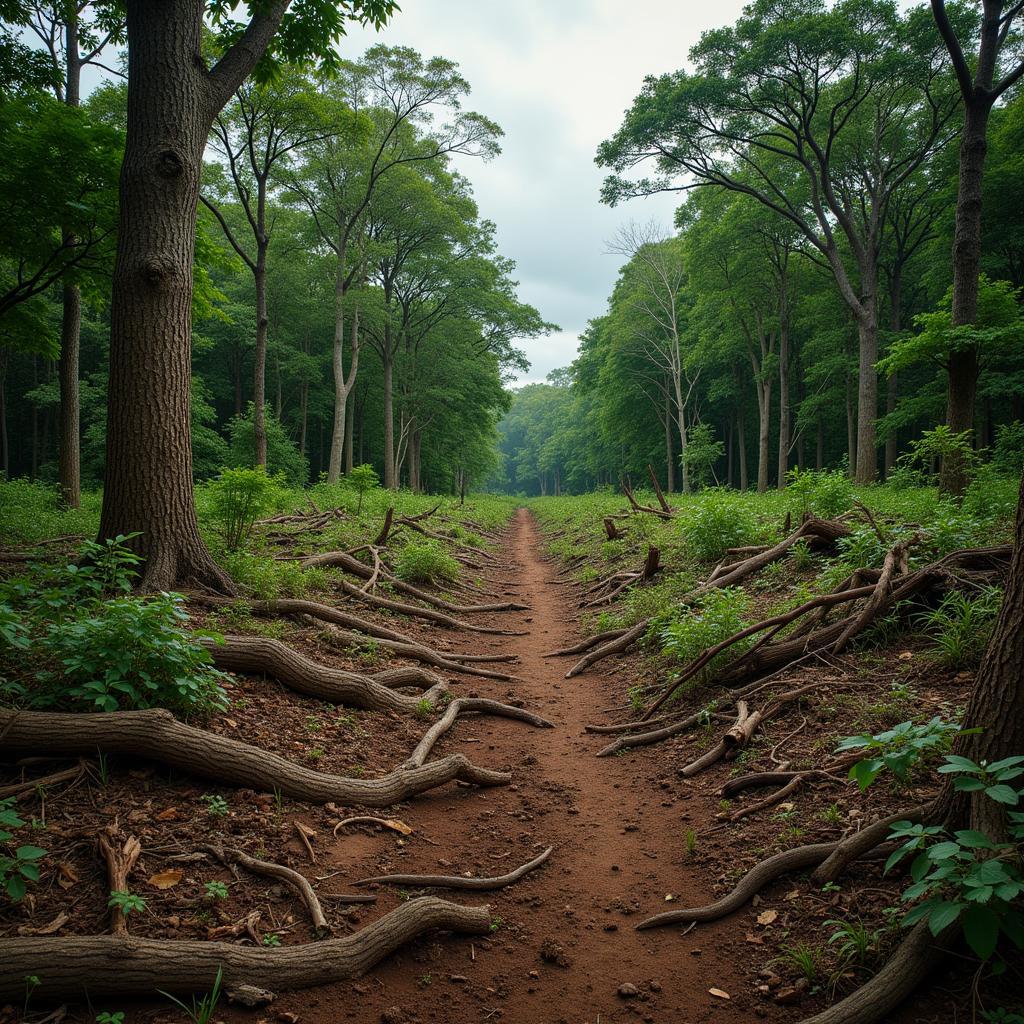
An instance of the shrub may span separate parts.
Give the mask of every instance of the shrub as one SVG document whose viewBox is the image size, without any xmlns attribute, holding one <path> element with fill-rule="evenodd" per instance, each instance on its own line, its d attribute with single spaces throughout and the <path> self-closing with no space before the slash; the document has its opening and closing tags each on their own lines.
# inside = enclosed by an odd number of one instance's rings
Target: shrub
<svg viewBox="0 0 1024 1024">
<path fill-rule="evenodd" d="M 1024 423 L 1017 421 L 1011 423 L 999 425 L 996 429 L 996 438 L 992 453 L 992 462 L 999 472 L 1008 476 L 1019 478 L 1024 471 Z"/>
<path fill-rule="evenodd" d="M 787 472 L 787 491 L 799 499 L 801 512 L 810 512 L 822 518 L 833 518 L 851 508 L 853 499 L 853 485 L 847 473 L 839 470 L 825 470 L 819 471 L 794 469 Z"/>
<path fill-rule="evenodd" d="M 164 594 L 149 598 L 124 597 L 97 603 L 88 614 L 49 627 L 41 639 L 50 656 L 60 663 L 60 672 L 42 671 L 36 677 L 46 686 L 38 701 L 45 703 L 67 699 L 92 705 L 102 711 L 159 707 L 183 711 L 206 711 L 226 706 L 226 696 L 220 682 L 224 675 L 212 667 L 212 657 L 203 645 L 181 628 L 187 617 L 180 595 Z"/>
<path fill-rule="evenodd" d="M 709 593 L 696 606 L 680 609 L 678 620 L 657 624 L 652 629 L 658 634 L 663 652 L 687 665 L 709 649 L 743 629 L 746 624 L 743 618 L 749 604 L 746 595 L 739 589 L 726 588 Z M 704 682 L 721 665 L 746 649 L 750 641 L 739 641 L 713 660 L 695 677 L 698 684 Z"/>
<path fill-rule="evenodd" d="M 1012 520 L 1017 505 L 1019 482 L 1021 470 L 1016 470 L 1014 475 L 1003 475 L 1000 471 L 1001 467 L 995 462 L 978 467 L 964 496 L 963 505 L 964 511 L 980 519 L 987 520 Z"/>
<path fill-rule="evenodd" d="M 729 548 L 749 544 L 755 540 L 758 532 L 753 518 L 734 501 L 719 493 L 710 492 L 696 503 L 689 517 L 681 523 L 681 532 L 684 540 L 694 556 L 702 561 L 712 561 L 721 558 Z"/>
<path fill-rule="evenodd" d="M 433 583 L 456 580 L 459 574 L 459 563 L 437 543 L 429 541 L 408 543 L 400 552 L 395 563 L 395 575 L 401 580 L 411 583 Z"/>
<path fill-rule="evenodd" d="M 927 546 L 938 557 L 962 548 L 966 548 L 984 540 L 986 532 L 984 525 L 966 510 L 959 507 L 953 500 L 946 499 L 936 502 L 932 513 L 925 525 Z"/>
<path fill-rule="evenodd" d="M 25 896 L 27 881 L 38 881 L 39 877 L 38 861 L 45 856 L 47 851 L 32 845 L 20 845 L 8 855 L 2 852 L 14 837 L 13 831 L 21 828 L 26 824 L 15 812 L 15 797 L 0 800 L 0 889 L 4 890 L 13 902 L 18 902 Z"/>
<path fill-rule="evenodd" d="M 220 526 L 227 550 L 237 550 L 249 538 L 256 520 L 274 510 L 278 499 L 278 484 L 260 467 L 255 469 L 226 468 L 222 470 L 218 478 L 207 486 L 211 501 L 210 517 Z"/>
<path fill-rule="evenodd" d="M 306 459 L 268 407 L 265 411 L 265 423 L 267 439 L 267 470 L 270 475 L 279 476 L 290 486 L 303 487 L 308 479 L 308 465 Z M 255 466 L 255 438 L 253 418 L 253 407 L 250 403 L 246 416 L 234 416 L 227 425 L 230 439 L 229 462 L 234 467 L 247 468 Z"/>
<path fill-rule="evenodd" d="M 346 476 L 346 480 L 358 494 L 357 515 L 360 514 L 365 494 L 379 485 L 379 477 L 372 465 L 368 464 L 362 464 L 353 468 Z"/>
<path fill-rule="evenodd" d="M 303 569 L 299 563 L 294 561 L 279 561 L 273 558 L 257 556 L 245 551 L 234 551 L 226 554 L 221 560 L 222 565 L 232 578 L 254 597 L 261 600 L 274 600 L 284 597 L 296 598 L 303 597 L 314 590 L 323 589 L 326 585 L 327 575 L 325 570 L 317 568 Z"/>
<path fill-rule="evenodd" d="M 712 477 L 714 466 L 723 455 L 725 450 L 724 442 L 717 440 L 713 429 L 709 424 L 701 423 L 691 428 L 687 441 L 687 449 L 681 460 L 687 468 L 689 483 L 695 489 L 700 489 L 708 485 Z"/>
<path fill-rule="evenodd" d="M 12 642 L 0 651 L 0 669 L 11 678 L 3 687 L 6 695 L 29 699 L 36 706 L 87 704 L 103 710 L 160 707 L 184 711 L 204 711 L 227 703 L 209 652 L 182 627 L 187 618 L 180 595 L 163 594 L 153 597 L 130 597 L 129 592 L 138 558 L 123 544 L 124 537 L 102 544 L 84 543 L 82 563 L 55 567 L 34 567 L 28 574 L 0 585 L 0 632 Z"/>
</svg>

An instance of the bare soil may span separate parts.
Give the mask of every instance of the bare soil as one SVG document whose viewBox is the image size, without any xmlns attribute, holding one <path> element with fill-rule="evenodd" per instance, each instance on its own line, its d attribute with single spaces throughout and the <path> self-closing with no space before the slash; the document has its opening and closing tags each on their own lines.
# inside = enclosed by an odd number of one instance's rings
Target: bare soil
<svg viewBox="0 0 1024 1024">
<path fill-rule="evenodd" d="M 927 787 L 862 797 L 846 787 L 805 790 L 788 807 L 725 827 L 719 820 L 719 788 L 736 766 L 726 762 L 689 781 L 677 771 L 707 739 L 697 735 L 614 757 L 594 757 L 609 737 L 584 733 L 585 724 L 604 722 L 645 668 L 638 657 L 617 658 L 566 681 L 567 660 L 542 657 L 581 638 L 576 592 L 558 578 L 532 514 L 520 509 L 502 542 L 500 567 L 484 573 L 485 587 L 531 607 L 474 620 L 529 632 L 522 636 L 497 637 L 434 629 L 420 621 L 374 616 L 441 649 L 514 654 L 513 683 L 456 676 L 454 696 L 476 695 L 517 703 L 553 721 L 554 730 L 491 717 L 462 719 L 435 747 L 434 757 L 460 750 L 481 766 L 512 770 L 512 786 L 486 789 L 455 785 L 382 812 L 308 805 L 176 776 L 147 764 L 109 763 L 106 784 L 94 777 L 21 802 L 21 814 L 46 823 L 35 841 L 49 850 L 42 881 L 20 907 L 0 909 L 0 934 L 12 935 L 68 915 L 58 934 L 101 933 L 108 927 L 105 878 L 95 850 L 95 836 L 113 822 L 142 841 L 143 852 L 132 881 L 149 906 L 129 922 L 132 933 L 168 938 L 201 938 L 258 910 L 257 936 L 281 944 L 311 942 L 308 917 L 291 889 L 204 860 L 174 860 L 213 841 L 295 867 L 313 881 L 336 934 L 357 928 L 419 892 L 371 886 L 377 903 L 350 906 L 337 899 L 362 878 L 391 872 L 499 876 L 553 845 L 550 861 L 508 889 L 488 894 L 440 893 L 465 903 L 491 904 L 492 934 L 483 940 L 435 934 L 406 947 L 360 981 L 279 995 L 271 1005 L 251 1012 L 221 1003 L 214 1020 L 320 1022 L 574 1024 L 642 1020 L 650 1024 L 798 1020 L 824 1005 L 827 964 L 817 982 L 801 984 L 793 968 L 776 962 L 781 947 L 803 941 L 825 950 L 829 918 L 857 916 L 876 923 L 895 892 L 876 864 L 858 867 L 839 891 L 814 892 L 800 879 L 783 879 L 742 910 L 712 925 L 635 932 L 636 922 L 658 911 L 712 901 L 767 852 L 822 839 L 927 796 Z M 238 678 L 231 708 L 207 726 L 326 771 L 373 776 L 402 762 L 433 718 L 335 708 L 256 678 Z M 838 697 L 837 709 L 796 707 L 757 741 L 772 745 L 808 720 L 786 751 L 795 762 L 820 756 L 816 745 L 849 703 Z M 969 1019 L 971 971 L 952 972 L 898 1019 L 906 1024 Z M 99 1010 L 126 1010 L 128 1021 L 177 1021 L 183 1014 L 163 1004 L 106 1001 L 101 1006 L 70 1008 L 65 1019 L 92 1021 Z M 909 676 L 908 659 L 893 650 L 859 684 L 858 705 Z M 327 646 L 321 631 L 294 629 L 284 638 L 318 660 L 363 670 L 368 666 Z M 970 678 L 922 676 L 915 691 L 922 705 L 961 700 Z M 365 813 L 401 820 L 412 833 L 356 825 L 331 834 L 339 818 Z M 174 866 L 184 869 L 182 880 L 168 889 L 156 889 L 147 879 Z M 228 883 L 230 896 L 212 905 L 204 896 L 203 881 Z M 205 797 L 223 795 L 229 813 L 210 815 Z M 856 984 L 858 969 L 833 979 L 841 992 Z M 305 828 L 317 860 L 312 864 L 295 825 Z M 21 1007 L 0 1010 L 0 1021 L 23 1020 Z"/>
</svg>

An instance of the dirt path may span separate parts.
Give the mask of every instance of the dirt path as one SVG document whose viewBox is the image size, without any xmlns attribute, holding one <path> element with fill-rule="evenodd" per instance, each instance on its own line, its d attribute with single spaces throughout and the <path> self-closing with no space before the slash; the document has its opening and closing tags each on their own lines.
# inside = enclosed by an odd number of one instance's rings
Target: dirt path
<svg viewBox="0 0 1024 1024">
<path fill-rule="evenodd" d="M 708 887 L 688 861 L 685 834 L 695 826 L 678 778 L 650 780 L 648 764 L 641 775 L 632 757 L 595 759 L 603 739 L 583 734 L 585 723 L 600 719 L 601 709 L 622 701 L 623 685 L 610 664 L 566 681 L 564 659 L 544 659 L 544 652 L 579 639 L 575 598 L 570 588 L 555 583 L 556 566 L 543 558 L 543 539 L 533 516 L 521 508 L 509 527 L 501 591 L 530 605 L 530 611 L 501 615 L 502 624 L 530 630 L 526 636 L 496 639 L 480 648 L 517 654 L 519 680 L 511 684 L 476 680 L 458 691 L 517 700 L 553 721 L 557 728 L 541 731 L 490 717 L 460 724 L 434 755 L 460 749 L 482 764 L 513 769 L 512 787 L 483 791 L 466 787 L 413 801 L 401 814 L 417 831 L 405 844 L 381 835 L 348 838 L 336 851 L 337 868 L 353 879 L 360 868 L 426 872 L 497 874 L 527 860 L 547 844 L 556 848 L 547 866 L 490 900 L 497 928 L 492 938 L 472 943 L 465 938 L 432 940 L 400 954 L 358 984 L 283 998 L 275 1006 L 299 1013 L 303 1020 L 491 1022 L 544 1022 L 574 1024 L 634 1020 L 680 1024 L 708 1020 L 750 1020 L 760 1009 L 737 965 L 745 950 L 737 923 L 705 926 L 682 937 L 678 929 L 638 934 L 632 926 L 643 916 L 664 908 L 669 894 L 686 906 L 709 897 Z M 733 994 L 729 1002 L 708 994 L 712 986 Z M 619 995 L 621 985 L 635 986 L 635 996 Z M 465 902 L 484 902 L 457 894 Z"/>
</svg>

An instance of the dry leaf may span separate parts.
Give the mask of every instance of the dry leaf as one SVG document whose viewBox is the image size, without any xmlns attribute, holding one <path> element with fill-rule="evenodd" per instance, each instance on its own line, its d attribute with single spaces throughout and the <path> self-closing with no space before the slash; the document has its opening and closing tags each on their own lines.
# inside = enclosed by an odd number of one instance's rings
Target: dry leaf
<svg viewBox="0 0 1024 1024">
<path fill-rule="evenodd" d="M 156 815 L 156 820 L 161 821 L 169 821 L 176 820 L 179 815 L 178 809 L 172 806 L 167 808 Z"/>
<path fill-rule="evenodd" d="M 413 833 L 414 829 L 402 821 L 397 819 L 381 819 L 381 824 L 404 835 L 409 835 Z"/>
<path fill-rule="evenodd" d="M 62 912 L 46 925 L 35 927 L 25 925 L 21 926 L 17 929 L 18 936 L 41 936 L 52 935 L 62 927 L 70 919 L 66 913 Z"/>
<path fill-rule="evenodd" d="M 788 901 L 796 900 L 800 898 L 801 894 L 799 889 L 794 889 L 787 893 L 784 898 Z"/>
<path fill-rule="evenodd" d="M 904 661 L 913 659 L 913 652 L 909 651 L 902 651 L 898 656 L 898 660 Z"/>
<path fill-rule="evenodd" d="M 158 889 L 165 890 L 177 885 L 182 879 L 185 872 L 181 869 L 169 869 L 155 874 L 148 879 L 148 885 Z"/>
<path fill-rule="evenodd" d="M 745 935 L 745 942 L 753 944 L 764 944 L 763 938 L 751 932 L 747 932 Z"/>
<path fill-rule="evenodd" d="M 757 916 L 757 922 L 759 925 L 766 926 L 774 922 L 778 916 L 778 912 L 772 908 L 764 911 Z"/>
<path fill-rule="evenodd" d="M 791 802 L 783 802 L 778 805 L 778 810 L 784 812 L 793 810 L 795 805 Z"/>
<path fill-rule="evenodd" d="M 714 997 L 727 1000 L 731 999 L 731 996 L 723 990 L 718 988 L 711 988 L 707 991 Z"/>
<path fill-rule="evenodd" d="M 230 728 L 235 729 L 238 727 L 238 723 L 234 720 L 230 718 L 225 717 L 223 720 Z"/>
<path fill-rule="evenodd" d="M 58 867 L 59 876 L 58 883 L 62 889 L 69 889 L 80 881 L 80 877 L 72 866 L 66 862 L 59 862 Z"/>
<path fill-rule="evenodd" d="M 665 898 L 665 902 L 670 902 L 675 900 L 675 899 L 674 895 L 670 894 L 666 894 Z"/>
</svg>

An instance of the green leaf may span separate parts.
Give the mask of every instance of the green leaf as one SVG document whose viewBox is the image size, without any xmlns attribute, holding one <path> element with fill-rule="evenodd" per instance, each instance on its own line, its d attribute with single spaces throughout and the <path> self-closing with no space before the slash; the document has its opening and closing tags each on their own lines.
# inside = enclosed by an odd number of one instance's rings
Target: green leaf
<svg viewBox="0 0 1024 1024">
<path fill-rule="evenodd" d="M 973 849 L 994 849 L 995 845 L 988 835 L 976 830 L 961 830 L 954 833 L 958 842 L 962 846 Z"/>
<path fill-rule="evenodd" d="M 985 788 L 985 795 L 991 799 L 999 803 L 1012 806 L 1017 804 L 1019 800 L 1018 793 L 1008 785 L 999 784 Z"/>
<path fill-rule="evenodd" d="M 995 950 L 1000 930 L 1000 920 L 998 914 L 988 906 L 974 904 L 965 911 L 962 917 L 964 936 L 969 946 L 980 959 L 987 960 Z"/>
<path fill-rule="evenodd" d="M 24 896 L 26 892 L 26 886 L 24 881 L 18 874 L 14 874 L 7 879 L 6 886 L 6 890 L 12 901 L 19 902 Z"/>
<path fill-rule="evenodd" d="M 936 936 L 948 926 L 958 919 L 963 908 L 963 903 L 943 901 L 932 908 L 928 919 L 930 932 Z"/>
<path fill-rule="evenodd" d="M 971 760 L 967 758 L 957 755 L 947 755 L 945 758 L 945 763 L 937 769 L 939 773 L 947 773 L 959 771 L 966 771 L 974 773 L 979 773 L 982 771 L 981 767 Z"/>
<path fill-rule="evenodd" d="M 46 856 L 47 851 L 38 847 L 30 845 L 24 845 L 17 848 L 15 852 L 17 858 L 22 861 L 39 859 Z"/>
</svg>

